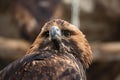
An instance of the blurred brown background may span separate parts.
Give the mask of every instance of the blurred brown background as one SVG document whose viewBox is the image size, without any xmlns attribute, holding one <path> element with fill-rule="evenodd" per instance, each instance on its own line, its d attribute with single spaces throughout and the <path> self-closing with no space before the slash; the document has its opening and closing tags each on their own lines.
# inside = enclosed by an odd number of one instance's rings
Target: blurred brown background
<svg viewBox="0 0 120 80">
<path fill-rule="evenodd" d="M 2 69 L 11 62 L 21 57 L 25 54 L 25 52 L 30 45 L 34 40 L 37 35 L 40 31 L 45 22 L 55 18 L 60 18 L 72 23 L 75 25 L 77 25 L 80 29 L 86 36 L 91 45 L 93 53 L 93 62 L 89 69 L 87 69 L 87 72 L 88 80 L 120 80 L 120 28 L 120 1 L 118 0 L 67 0 L 0 0 L 0 69 Z"/>
</svg>

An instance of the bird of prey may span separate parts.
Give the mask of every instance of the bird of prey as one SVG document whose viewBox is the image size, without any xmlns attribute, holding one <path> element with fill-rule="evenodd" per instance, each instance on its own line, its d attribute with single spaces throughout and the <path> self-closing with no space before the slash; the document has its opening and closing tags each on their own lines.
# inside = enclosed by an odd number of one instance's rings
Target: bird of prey
<svg viewBox="0 0 120 80">
<path fill-rule="evenodd" d="M 85 37 L 82 33 L 78 28 L 71 24 L 66 21 L 59 19 L 55 19 L 48 22 L 43 26 L 42 30 L 32 45 L 28 50 L 25 56 L 20 59 L 17 60 L 6 67 L 0 72 L 0 80 L 86 80 L 85 69 L 88 68 L 91 62 L 92 58 L 92 53 L 89 45 Z"/>
</svg>

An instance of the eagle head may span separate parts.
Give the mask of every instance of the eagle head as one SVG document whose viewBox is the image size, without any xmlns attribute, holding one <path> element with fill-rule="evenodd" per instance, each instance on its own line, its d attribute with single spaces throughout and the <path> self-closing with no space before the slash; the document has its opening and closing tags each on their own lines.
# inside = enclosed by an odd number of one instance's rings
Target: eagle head
<svg viewBox="0 0 120 80">
<path fill-rule="evenodd" d="M 48 22 L 43 26 L 42 30 L 31 47 L 30 48 L 27 53 L 30 53 L 36 50 L 41 50 L 39 49 L 46 50 L 53 50 L 57 53 L 69 53 L 71 54 L 76 58 L 81 61 L 86 68 L 88 68 L 90 63 L 91 63 L 92 55 L 92 53 L 89 45 L 82 32 L 75 26 L 63 20 L 59 19 L 56 19 L 52 20 Z"/>
</svg>

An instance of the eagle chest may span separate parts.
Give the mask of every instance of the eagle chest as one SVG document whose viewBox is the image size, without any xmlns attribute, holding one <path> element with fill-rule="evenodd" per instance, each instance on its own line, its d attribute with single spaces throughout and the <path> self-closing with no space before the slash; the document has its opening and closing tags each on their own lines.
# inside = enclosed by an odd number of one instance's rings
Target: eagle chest
<svg viewBox="0 0 120 80">
<path fill-rule="evenodd" d="M 24 69 L 23 71 L 19 70 L 22 72 L 20 73 L 25 75 L 23 75 L 24 79 L 22 80 L 29 80 L 27 79 L 36 80 L 81 80 L 82 75 L 81 72 L 81 71 L 79 67 L 76 62 L 77 61 L 75 61 L 72 59 L 66 56 L 57 56 L 47 59 L 38 61 L 40 60 L 37 60 L 33 61 L 25 65 Z"/>
</svg>

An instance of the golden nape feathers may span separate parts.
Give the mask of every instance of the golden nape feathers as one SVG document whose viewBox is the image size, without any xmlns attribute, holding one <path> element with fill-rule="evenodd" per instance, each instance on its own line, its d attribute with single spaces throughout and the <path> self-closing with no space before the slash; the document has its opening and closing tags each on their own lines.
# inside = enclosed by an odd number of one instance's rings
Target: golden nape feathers
<svg viewBox="0 0 120 80">
<path fill-rule="evenodd" d="M 1 71 L 0 74 L 0 79 L 4 80 L 8 79 L 9 80 L 86 80 L 85 69 L 86 68 L 88 68 L 90 63 L 91 63 L 92 55 L 90 47 L 85 37 L 79 29 L 73 25 L 63 20 L 59 19 L 54 19 L 45 24 L 42 29 L 40 33 L 33 44 L 28 50 L 26 55 L 22 58 L 12 63 Z"/>
</svg>

